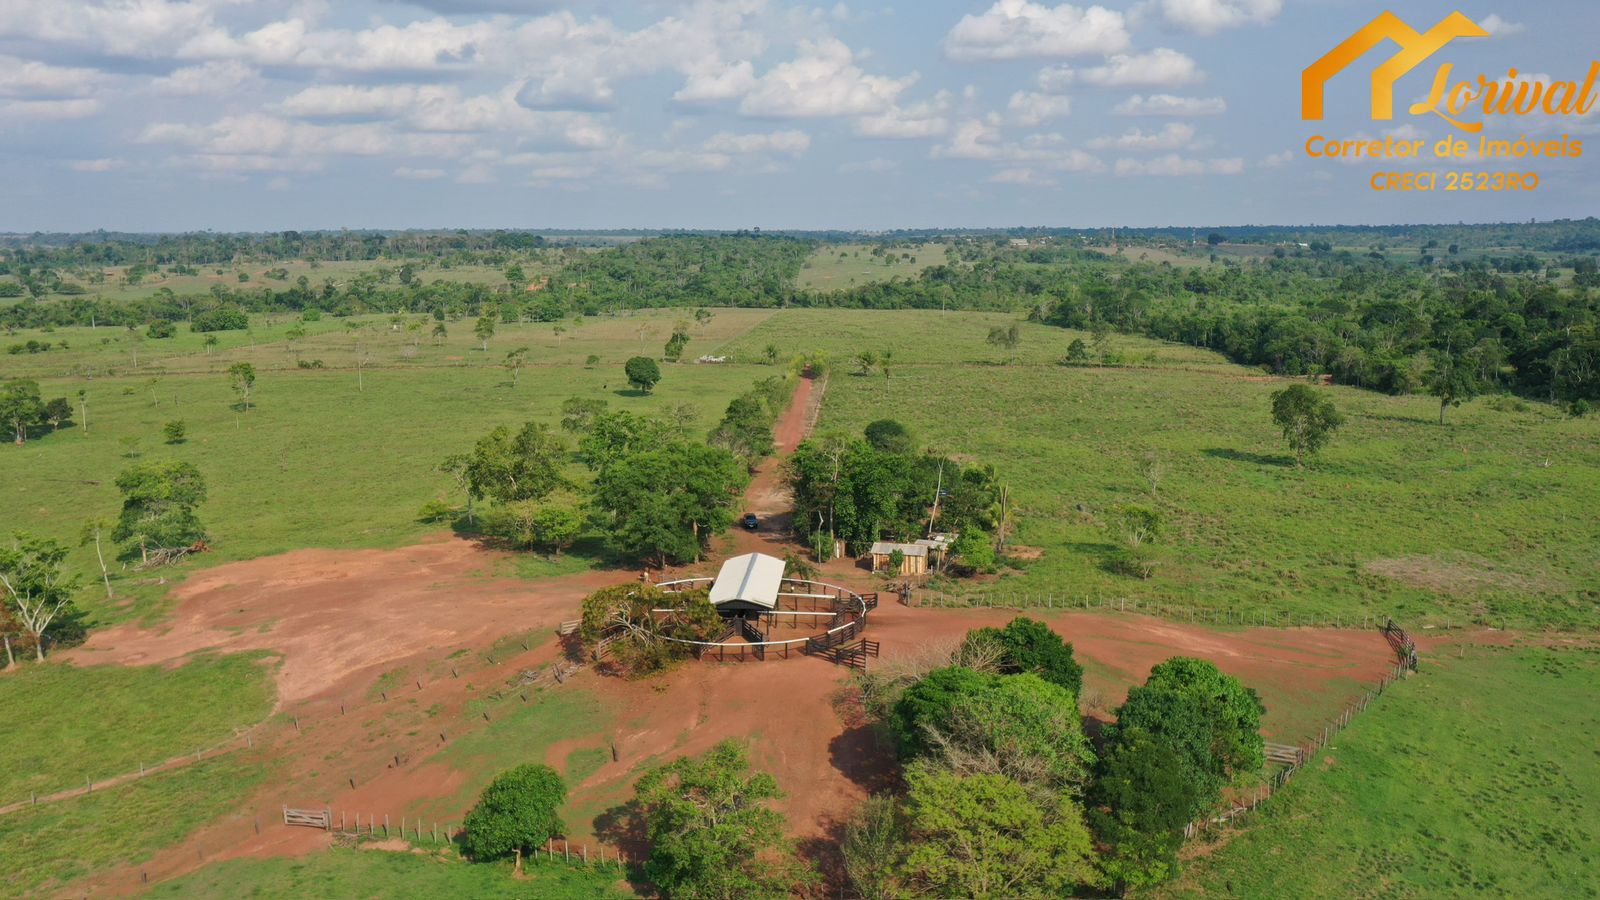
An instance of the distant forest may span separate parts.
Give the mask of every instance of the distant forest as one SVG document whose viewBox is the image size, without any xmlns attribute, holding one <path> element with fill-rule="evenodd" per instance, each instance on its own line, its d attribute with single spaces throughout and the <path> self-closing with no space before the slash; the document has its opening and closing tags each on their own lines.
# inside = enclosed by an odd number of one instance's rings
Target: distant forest
<svg viewBox="0 0 1600 900">
<path fill-rule="evenodd" d="M 1213 349 L 1241 363 L 1286 375 L 1326 374 L 1343 383 L 1395 393 L 1421 390 L 1442 371 L 1467 371 L 1486 390 L 1506 390 L 1583 409 L 1600 401 L 1600 219 L 1529 224 L 1125 229 L 1028 229 L 986 232 L 804 233 L 545 233 L 497 231 L 140 235 L 0 236 L 0 299 L 0 325 L 9 328 L 192 321 L 217 312 L 421 313 L 438 319 L 492 314 L 505 321 L 544 321 L 630 309 L 698 306 L 998 309 L 1074 329 L 1136 333 Z M 280 285 L 214 285 L 205 293 L 180 294 L 166 288 L 134 301 L 97 298 L 92 281 L 110 267 L 190 275 L 205 268 L 290 260 L 371 261 L 374 269 L 338 279 L 301 276 Z M 816 248 L 847 240 L 880 255 L 915 247 L 944 257 L 918 274 L 822 292 L 800 289 L 797 277 Z M 507 279 L 498 285 L 450 280 L 455 264 L 504 268 Z M 548 276 L 531 280 L 521 268 L 536 263 Z"/>
</svg>

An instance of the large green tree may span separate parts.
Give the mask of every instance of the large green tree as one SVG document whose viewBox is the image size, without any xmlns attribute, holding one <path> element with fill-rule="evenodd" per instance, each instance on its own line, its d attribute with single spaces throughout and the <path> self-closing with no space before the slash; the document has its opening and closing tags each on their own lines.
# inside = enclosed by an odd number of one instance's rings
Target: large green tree
<svg viewBox="0 0 1600 900">
<path fill-rule="evenodd" d="M 46 411 L 38 383 L 29 379 L 11 379 L 0 388 L 0 420 L 12 431 L 15 444 L 20 445 L 26 443 L 28 427 L 44 424 Z"/>
<path fill-rule="evenodd" d="M 1186 764 L 1200 807 L 1216 802 L 1222 787 L 1234 773 L 1259 769 L 1264 763 L 1264 745 L 1260 730 L 1260 716 L 1266 711 L 1256 692 L 1232 676 L 1224 674 L 1210 661 L 1176 656 L 1156 666 L 1144 685 L 1133 687 L 1117 714 L 1117 723 L 1111 730 L 1113 738 L 1122 729 L 1137 728 L 1174 750 Z"/>
<path fill-rule="evenodd" d="M 7 544 L 0 544 L 0 588 L 6 608 L 34 637 L 36 655 L 39 660 L 44 660 L 45 636 L 53 622 L 64 613 L 72 613 L 72 599 L 79 586 L 77 579 L 64 573 L 62 565 L 68 550 L 55 541 L 20 532 Z"/>
<path fill-rule="evenodd" d="M 1428 391 L 1439 400 L 1439 424 L 1445 424 L 1446 411 L 1449 407 L 1458 406 L 1478 396 L 1483 391 L 1484 383 L 1479 366 L 1470 354 L 1454 353 L 1447 350 L 1437 350 L 1432 357 L 1432 365 L 1426 380 Z"/>
<path fill-rule="evenodd" d="M 625 374 L 630 385 L 644 393 L 649 393 L 661 378 L 660 368 L 656 361 L 648 357 L 640 356 L 635 356 L 625 362 Z"/>
<path fill-rule="evenodd" d="M 1074 657 L 1072 645 L 1066 642 L 1044 622 L 1020 615 L 1011 621 L 1003 628 L 980 628 L 968 633 L 968 641 L 992 641 L 1000 656 L 1000 671 L 1007 673 L 1030 673 L 1067 690 L 1075 701 L 1081 691 L 1083 670 Z"/>
<path fill-rule="evenodd" d="M 557 811 L 565 801 L 567 790 L 562 778 L 549 766 L 540 764 L 523 764 L 500 774 L 483 790 L 477 803 L 463 821 L 465 832 L 461 841 L 462 850 L 473 859 L 486 860 L 524 854 L 538 849 L 550 839 L 562 833 L 564 827 Z"/>
<path fill-rule="evenodd" d="M 731 400 L 722 420 L 708 437 L 708 444 L 729 450 L 751 469 L 764 458 L 773 452 L 774 446 L 772 427 L 774 419 L 760 397 L 751 392 Z"/>
<path fill-rule="evenodd" d="M 671 443 L 657 449 L 631 453 L 618 458 L 600 473 L 594 483 L 595 507 L 607 514 L 610 539 L 620 553 L 638 558 L 654 558 L 662 567 L 672 560 L 683 561 L 698 560 L 711 536 L 726 530 L 732 523 L 734 503 L 745 480 L 745 473 L 735 458 L 725 450 L 687 443 Z"/>
<path fill-rule="evenodd" d="M 721 900 L 789 897 L 793 890 L 814 880 L 811 872 L 797 860 L 785 835 L 787 824 L 782 815 L 765 804 L 784 795 L 772 776 L 764 772 L 752 772 L 745 748 L 727 739 L 700 756 L 686 756 L 647 772 L 637 783 L 636 813 L 652 847 L 643 871 L 664 897 Z"/>
<path fill-rule="evenodd" d="M 1306 456 L 1316 454 L 1331 440 L 1334 433 L 1343 423 L 1343 418 L 1331 401 L 1309 385 L 1298 383 L 1271 394 L 1271 412 L 1274 423 L 1278 425 L 1295 457 L 1296 465 L 1302 465 Z"/>
<path fill-rule="evenodd" d="M 908 772 L 907 816 L 912 845 L 903 867 L 906 880 L 922 892 L 937 897 L 990 898 L 1042 898 L 1069 896 L 1097 880 L 1090 836 L 1079 807 L 1067 798 L 1044 804 L 1034 799 L 1020 784 L 999 774 L 962 775 L 918 766 Z"/>
<path fill-rule="evenodd" d="M 1087 820 L 1099 840 L 1109 849 L 1101 855 L 1100 864 L 1109 881 L 1121 891 L 1164 882 L 1177 874 L 1177 853 L 1183 842 L 1183 830 L 1192 819 L 1201 799 L 1182 759 L 1174 749 L 1136 726 L 1119 729 L 1103 755 L 1088 796 Z"/>
<path fill-rule="evenodd" d="M 470 491 L 478 498 L 490 498 L 503 502 L 542 499 L 568 483 L 563 473 L 567 452 L 565 444 L 546 424 L 530 422 L 514 433 L 506 425 L 495 428 L 477 442 L 467 461 L 466 474 Z"/>
<path fill-rule="evenodd" d="M 138 463 L 118 474 L 116 484 L 123 496 L 122 508 L 112 535 L 114 541 L 138 546 L 142 561 L 147 561 L 150 548 L 178 548 L 205 538 L 205 530 L 194 510 L 206 499 L 207 489 L 201 473 L 192 463 L 180 461 Z"/>
</svg>

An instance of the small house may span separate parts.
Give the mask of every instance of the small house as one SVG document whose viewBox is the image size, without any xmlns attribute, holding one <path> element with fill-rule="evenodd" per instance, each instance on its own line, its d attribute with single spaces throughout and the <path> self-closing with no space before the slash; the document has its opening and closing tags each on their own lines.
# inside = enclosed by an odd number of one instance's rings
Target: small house
<svg viewBox="0 0 1600 900">
<path fill-rule="evenodd" d="M 927 574 L 928 568 L 929 545 L 922 543 L 901 543 L 880 541 L 873 544 L 870 549 L 871 568 L 874 573 L 882 572 L 896 575 L 907 576 Z M 897 551 L 901 554 L 902 559 L 898 572 L 892 571 L 892 557 Z"/>
</svg>

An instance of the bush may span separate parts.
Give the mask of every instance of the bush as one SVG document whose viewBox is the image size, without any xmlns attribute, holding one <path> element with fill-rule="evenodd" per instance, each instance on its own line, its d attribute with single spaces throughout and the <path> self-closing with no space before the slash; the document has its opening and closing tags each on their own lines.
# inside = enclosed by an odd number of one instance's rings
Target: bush
<svg viewBox="0 0 1600 900">
<path fill-rule="evenodd" d="M 881 452 L 903 455 L 913 452 L 914 442 L 911 432 L 900 422 L 890 419 L 879 419 L 866 426 L 864 435 L 868 443 Z"/>
<path fill-rule="evenodd" d="M 889 726 L 904 758 L 914 757 L 928 752 L 926 724 L 935 725 L 949 719 L 952 709 L 964 698 L 976 696 L 991 686 L 995 676 L 980 673 L 964 667 L 952 666 L 932 671 L 915 684 L 905 690 L 892 708 Z"/>
<path fill-rule="evenodd" d="M 303 360 L 297 361 L 297 367 L 303 369 L 321 369 L 325 367 L 324 363 L 321 359 Z"/>
<path fill-rule="evenodd" d="M 247 315 L 241 309 L 230 307 L 219 307 L 195 315 L 191 322 L 191 332 L 209 332 L 231 330 L 246 330 L 249 324 Z"/>
<path fill-rule="evenodd" d="M 994 570 L 996 559 L 992 541 L 988 534 L 976 528 L 969 528 L 964 531 L 951 547 L 951 553 L 966 567 L 976 572 L 990 572 Z"/>
<path fill-rule="evenodd" d="M 1141 579 L 1148 579 L 1152 577 L 1158 565 L 1156 554 L 1150 546 L 1142 546 L 1118 549 L 1107 556 L 1105 563 L 1106 568 L 1113 573 Z"/>
<path fill-rule="evenodd" d="M 1045 623 L 1026 617 L 1016 617 L 1002 629 L 982 628 L 969 632 L 968 640 L 990 640 L 999 648 L 1001 655 L 1000 667 L 1003 673 L 1030 673 L 1069 691 L 1075 704 L 1081 691 L 1083 668 L 1076 662 L 1071 644 L 1066 642 Z"/>
<path fill-rule="evenodd" d="M 417 521 L 427 524 L 438 524 L 453 521 L 458 511 L 456 507 L 442 500 L 435 499 L 422 504 L 417 513 Z"/>
<path fill-rule="evenodd" d="M 157 321 L 150 324 L 147 331 L 149 337 L 155 339 L 161 339 L 172 338 L 176 332 L 176 328 L 175 324 L 169 321 Z"/>
<path fill-rule="evenodd" d="M 526 853 L 537 848 L 562 832 L 564 827 L 556 811 L 566 800 L 566 788 L 560 776 L 551 767 L 541 764 L 526 764 L 514 768 L 496 777 L 483 791 L 476 806 L 465 817 L 461 846 L 466 855 L 479 861 L 507 857 L 519 851 Z"/>
</svg>

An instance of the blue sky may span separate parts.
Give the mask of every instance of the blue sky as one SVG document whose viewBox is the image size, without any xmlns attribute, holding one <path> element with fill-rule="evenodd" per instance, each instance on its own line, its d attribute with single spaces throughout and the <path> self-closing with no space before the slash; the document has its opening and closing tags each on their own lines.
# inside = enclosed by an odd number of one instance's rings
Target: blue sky
<svg viewBox="0 0 1600 900">
<path fill-rule="evenodd" d="M 772 0 L 647 0 L 583 3 L 447 0 L 357 2 L 205 0 L 0 0 L 0 230 L 264 230 L 337 227 L 848 228 L 1480 221 L 1591 216 L 1600 192 L 1589 156 L 1600 155 L 1600 116 L 1489 122 L 1493 136 L 1582 137 L 1596 142 L 1585 158 L 1464 167 L 1538 171 L 1543 185 L 1533 193 L 1377 194 L 1366 185 L 1377 164 L 1305 159 L 1309 135 L 1442 138 L 1453 130 L 1438 118 L 1410 116 L 1404 108 L 1427 92 L 1437 62 L 1454 62 L 1459 77 L 1500 76 L 1512 64 L 1531 77 L 1581 80 L 1594 56 L 1591 4 L 1570 1 L 1459 8 L 1493 34 L 1454 43 L 1399 83 L 1393 123 L 1366 117 L 1367 72 L 1393 50 L 1372 53 L 1329 86 L 1326 122 L 1299 121 L 1299 71 L 1386 7 L 1424 30 L 1458 6 L 1421 0 L 1391 4 L 1326 0 L 1143 0 L 1102 6 L 1029 0 L 880 0 L 811 4 Z"/>
</svg>

